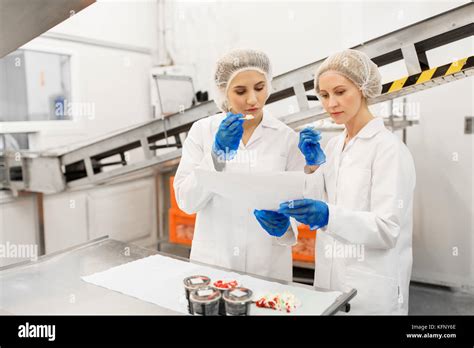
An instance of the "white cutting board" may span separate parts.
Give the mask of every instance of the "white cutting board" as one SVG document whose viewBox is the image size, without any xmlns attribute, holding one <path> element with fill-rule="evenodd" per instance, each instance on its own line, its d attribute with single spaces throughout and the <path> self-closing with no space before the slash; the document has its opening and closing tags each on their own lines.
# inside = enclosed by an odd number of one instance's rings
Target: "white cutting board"
<svg viewBox="0 0 474 348">
<path fill-rule="evenodd" d="M 153 255 L 148 257 L 111 268 L 82 278 L 86 282 L 128 295 L 184 314 L 188 314 L 183 284 L 183 279 L 192 275 L 204 275 L 210 277 L 212 282 L 221 279 L 236 279 L 241 285 L 254 291 L 255 299 L 261 294 L 287 291 L 295 295 L 301 303 L 300 307 L 290 313 L 257 307 L 253 303 L 250 315 L 320 315 L 343 293 L 336 291 L 322 292 L 301 287 L 285 285 L 231 272 L 224 271 L 183 261 L 160 255 Z"/>
</svg>

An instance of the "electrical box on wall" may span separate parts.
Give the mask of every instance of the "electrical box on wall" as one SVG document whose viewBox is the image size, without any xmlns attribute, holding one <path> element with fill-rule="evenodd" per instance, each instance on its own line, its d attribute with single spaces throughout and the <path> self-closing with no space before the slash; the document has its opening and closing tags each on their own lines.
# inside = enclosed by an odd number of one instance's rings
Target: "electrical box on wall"
<svg viewBox="0 0 474 348">
<path fill-rule="evenodd" d="M 472 116 L 466 116 L 465 119 L 465 134 L 474 134 L 473 125 L 473 121 L 474 117 Z"/>
<path fill-rule="evenodd" d="M 0 70 L 6 76 L 0 80 L 0 98 L 2 105 L 0 116 L 0 121 L 32 121 L 65 120 L 73 119 L 71 114 L 66 107 L 71 104 L 71 82 L 70 55 L 20 49 L 0 59 Z"/>
</svg>

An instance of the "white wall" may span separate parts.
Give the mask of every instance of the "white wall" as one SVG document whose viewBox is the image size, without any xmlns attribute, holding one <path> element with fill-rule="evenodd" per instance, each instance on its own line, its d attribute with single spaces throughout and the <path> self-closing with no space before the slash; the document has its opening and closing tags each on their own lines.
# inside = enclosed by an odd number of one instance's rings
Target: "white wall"
<svg viewBox="0 0 474 348">
<path fill-rule="evenodd" d="M 122 241 L 147 246 L 156 246 L 157 238 L 157 209 L 155 193 L 155 177 L 136 177 L 127 182 L 93 187 L 85 190 L 63 192 L 58 194 L 50 195 L 44 195 L 44 213 L 45 247 L 46 253 L 58 251 L 97 238 L 107 235 L 111 238 Z"/>
<path fill-rule="evenodd" d="M 38 206 L 36 194 L 25 194 L 14 199 L 11 194 L 4 191 L 0 191 L 0 267 L 14 263 L 33 259 L 39 255 L 39 249 L 40 235 L 37 210 Z M 29 252 L 21 252 L 22 249 Z"/>
<path fill-rule="evenodd" d="M 50 30 L 50 32 L 78 36 L 117 43 L 152 49 L 156 49 L 156 19 L 157 9 L 155 0 L 98 0 L 98 1 Z"/>
<path fill-rule="evenodd" d="M 157 7 L 155 1 L 100 1 L 79 12 L 41 36 L 24 45 L 22 48 L 70 54 L 72 61 L 72 102 L 78 103 L 88 110 L 94 110 L 93 114 L 76 114 L 76 122 L 58 121 L 35 122 L 30 125 L 33 129 L 39 131 L 31 139 L 32 150 L 40 150 L 91 139 L 99 135 L 152 119 L 148 77 L 157 45 L 157 36 L 156 21 Z M 77 42 L 76 39 L 84 40 L 88 43 Z"/>
<path fill-rule="evenodd" d="M 166 8 L 168 21 L 167 28 L 169 49 L 176 64 L 190 64 L 195 66 L 197 89 L 207 89 L 211 86 L 213 65 L 218 57 L 233 48 L 255 48 L 265 51 L 271 59 L 275 76 L 323 58 L 336 51 L 353 46 L 458 6 L 469 1 L 417 1 L 412 3 L 407 1 L 229 1 L 206 2 L 195 1 L 168 1 Z"/>
<path fill-rule="evenodd" d="M 473 116 L 474 110 L 472 99 L 474 88 L 474 81 L 471 77 L 408 96 L 409 103 L 417 106 L 420 111 L 420 126 L 410 128 L 408 132 L 408 143 L 415 160 L 417 175 L 416 203 L 414 213 L 414 266 L 413 278 L 424 281 L 440 280 L 440 283 L 451 285 L 469 285 L 474 289 L 474 187 L 473 183 L 474 173 L 474 134 L 464 134 L 464 116 Z M 431 51 L 427 58 L 436 65 L 445 61 L 472 55 L 474 50 L 474 38 L 469 38 Z"/>
</svg>

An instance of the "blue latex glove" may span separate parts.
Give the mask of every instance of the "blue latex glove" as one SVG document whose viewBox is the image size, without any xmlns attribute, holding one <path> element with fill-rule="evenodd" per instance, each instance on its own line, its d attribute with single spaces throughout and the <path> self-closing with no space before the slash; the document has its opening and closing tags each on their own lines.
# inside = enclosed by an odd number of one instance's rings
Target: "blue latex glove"
<svg viewBox="0 0 474 348">
<path fill-rule="evenodd" d="M 298 146 L 305 158 L 307 165 L 320 165 L 326 162 L 326 157 L 320 145 L 321 136 L 320 132 L 309 127 L 304 129 L 300 133 L 300 137 Z"/>
<path fill-rule="evenodd" d="M 244 121 L 242 118 L 244 116 L 241 114 L 234 114 L 228 111 L 226 118 L 222 121 L 216 134 L 215 139 L 213 146 L 213 152 L 218 156 L 222 156 L 226 160 L 230 160 L 235 157 L 241 139 L 243 134 L 243 127 L 242 125 Z"/>
<path fill-rule="evenodd" d="M 290 219 L 286 216 L 275 211 L 267 210 L 254 210 L 254 214 L 262 228 L 268 233 L 273 236 L 278 237 L 283 236 L 288 229 L 290 225 Z"/>
<path fill-rule="evenodd" d="M 329 216 L 329 212 L 327 204 L 325 202 L 316 200 L 308 199 L 298 199 L 300 200 L 295 200 L 281 203 L 278 212 L 287 216 L 295 218 L 298 221 L 304 224 L 309 225 L 311 230 L 322 228 L 328 224 Z"/>
</svg>

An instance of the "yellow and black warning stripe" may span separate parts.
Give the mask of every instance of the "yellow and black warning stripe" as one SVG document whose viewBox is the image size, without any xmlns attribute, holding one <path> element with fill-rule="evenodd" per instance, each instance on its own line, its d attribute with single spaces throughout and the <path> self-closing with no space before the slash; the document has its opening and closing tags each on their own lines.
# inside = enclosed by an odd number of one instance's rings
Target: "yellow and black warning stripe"
<svg viewBox="0 0 474 348">
<path fill-rule="evenodd" d="M 390 82 L 383 85 L 382 90 L 382 94 L 396 92 L 406 87 L 422 84 L 430 80 L 440 77 L 451 75 L 465 69 L 470 68 L 474 66 L 474 56 L 470 56 L 448 64 L 438 67 L 423 71 L 423 72 Z"/>
</svg>

